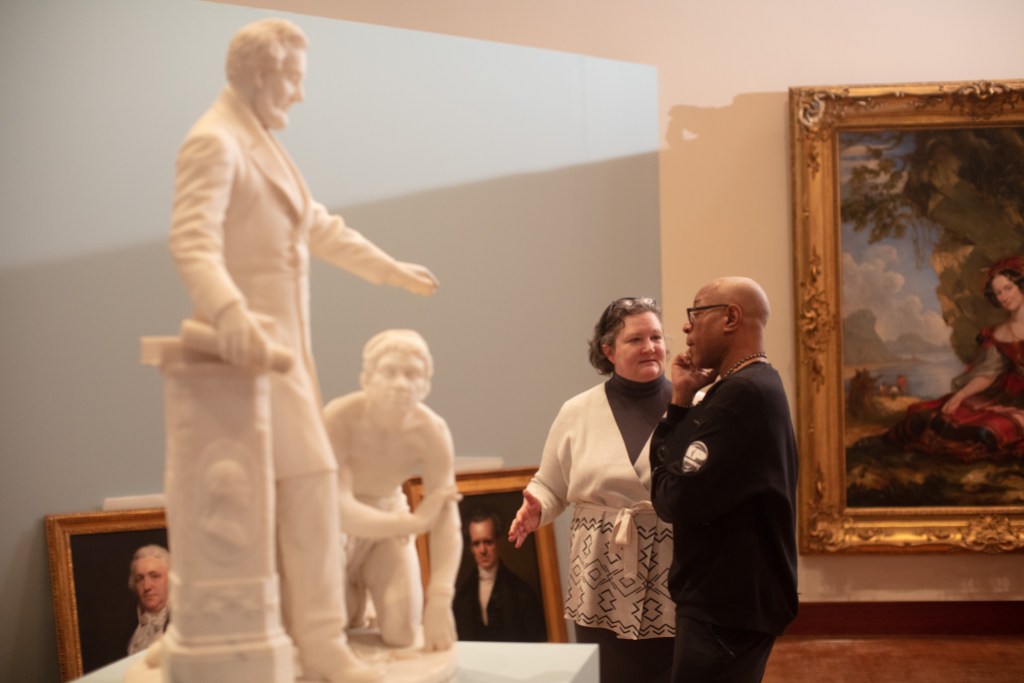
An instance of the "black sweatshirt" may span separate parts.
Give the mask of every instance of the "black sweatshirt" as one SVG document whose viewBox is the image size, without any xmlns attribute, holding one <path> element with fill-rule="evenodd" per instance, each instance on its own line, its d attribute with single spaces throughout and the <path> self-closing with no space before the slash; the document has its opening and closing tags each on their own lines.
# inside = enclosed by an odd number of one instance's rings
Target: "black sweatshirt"
<svg viewBox="0 0 1024 683">
<path fill-rule="evenodd" d="M 795 497 L 797 477 L 797 451 L 788 404 L 779 374 L 767 363 L 754 363 L 711 386 L 702 402 L 688 409 L 672 405 L 654 432 L 650 453 L 652 472 L 652 500 L 658 516 L 674 526 L 674 554 L 668 586 L 680 615 L 725 626 L 779 635 L 796 615 L 797 608 L 795 518 Z"/>
</svg>

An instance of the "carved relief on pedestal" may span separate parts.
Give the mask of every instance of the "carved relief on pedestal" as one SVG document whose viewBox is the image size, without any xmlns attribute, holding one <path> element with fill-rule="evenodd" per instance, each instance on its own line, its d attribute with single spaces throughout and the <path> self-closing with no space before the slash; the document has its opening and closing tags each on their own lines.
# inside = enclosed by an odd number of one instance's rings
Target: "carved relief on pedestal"
<svg viewBox="0 0 1024 683">
<path fill-rule="evenodd" d="M 253 494 L 252 478 L 247 471 L 246 464 L 256 459 L 239 442 L 219 440 L 211 444 L 201 459 L 208 462 L 202 469 L 199 491 L 200 527 L 203 533 L 200 543 L 204 553 L 213 561 L 224 564 L 235 562 L 246 551 L 252 541 L 254 521 L 249 502 Z"/>
</svg>

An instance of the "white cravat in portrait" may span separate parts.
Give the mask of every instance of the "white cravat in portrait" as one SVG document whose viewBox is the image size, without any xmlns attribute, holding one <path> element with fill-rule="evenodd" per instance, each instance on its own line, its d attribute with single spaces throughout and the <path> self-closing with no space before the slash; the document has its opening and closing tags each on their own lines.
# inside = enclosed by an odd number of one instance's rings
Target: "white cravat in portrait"
<svg viewBox="0 0 1024 683">
<path fill-rule="evenodd" d="M 479 576 L 479 601 L 481 612 L 481 617 L 484 625 L 488 625 L 488 620 L 487 607 L 494 587 L 497 574 L 497 566 L 490 569 L 478 568 Z"/>
</svg>

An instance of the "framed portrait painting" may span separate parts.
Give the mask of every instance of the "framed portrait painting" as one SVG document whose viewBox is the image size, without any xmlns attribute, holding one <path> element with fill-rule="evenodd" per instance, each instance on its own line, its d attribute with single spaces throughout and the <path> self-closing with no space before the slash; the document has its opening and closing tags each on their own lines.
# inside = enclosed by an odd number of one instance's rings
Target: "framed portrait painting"
<svg viewBox="0 0 1024 683">
<path fill-rule="evenodd" d="M 518 550 L 507 539 L 508 528 L 522 502 L 522 492 L 535 472 L 536 467 L 457 473 L 456 484 L 463 497 L 459 504 L 463 535 L 463 554 L 456 583 L 453 608 L 460 640 L 480 640 L 495 639 L 517 642 L 568 642 L 553 525 L 545 525 L 532 534 Z M 427 538 L 423 535 L 416 540 L 424 586 L 429 580 L 430 568 Z M 405 482 L 405 491 L 413 510 L 423 498 L 423 484 L 418 477 Z M 489 600 L 480 601 L 480 576 L 489 576 L 492 586 Z M 490 616 L 489 635 L 484 635 L 482 624 L 483 613 Z"/>
<path fill-rule="evenodd" d="M 1024 81 L 790 88 L 797 340 L 797 427 L 801 459 L 799 532 L 801 552 L 1016 552 L 1024 549 L 1024 291 Z"/>
<path fill-rule="evenodd" d="M 61 681 L 72 680 L 127 656 L 129 647 L 137 628 L 141 597 L 129 586 L 135 583 L 130 575 L 136 550 L 150 546 L 168 547 L 165 514 L 162 508 L 49 515 L 45 519 Z"/>
</svg>

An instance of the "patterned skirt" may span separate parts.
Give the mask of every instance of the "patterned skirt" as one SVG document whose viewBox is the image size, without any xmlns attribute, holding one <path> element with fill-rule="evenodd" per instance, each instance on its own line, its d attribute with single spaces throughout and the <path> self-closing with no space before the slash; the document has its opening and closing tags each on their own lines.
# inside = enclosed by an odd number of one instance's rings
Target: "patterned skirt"
<svg viewBox="0 0 1024 683">
<path fill-rule="evenodd" d="M 668 591 L 667 580 L 672 560 L 672 527 L 658 519 L 649 502 L 642 502 L 630 508 L 616 509 L 590 504 L 576 504 L 571 529 L 570 566 L 564 615 L 577 624 L 611 630 L 620 638 L 632 640 L 674 636 L 675 606 Z"/>
</svg>

